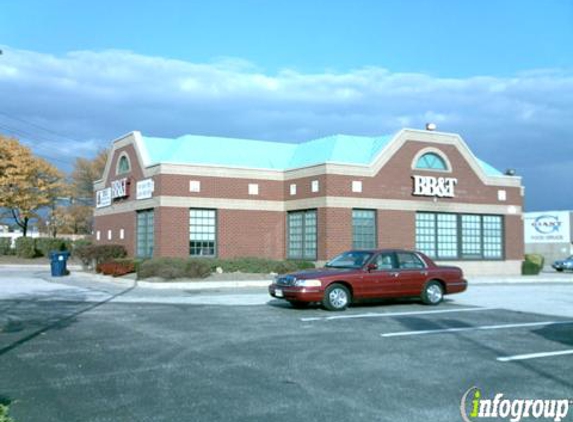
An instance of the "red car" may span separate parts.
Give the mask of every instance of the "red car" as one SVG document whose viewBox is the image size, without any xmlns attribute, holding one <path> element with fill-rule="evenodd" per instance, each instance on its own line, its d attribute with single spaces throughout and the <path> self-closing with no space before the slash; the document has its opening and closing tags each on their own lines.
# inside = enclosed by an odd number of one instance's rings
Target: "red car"
<svg viewBox="0 0 573 422">
<path fill-rule="evenodd" d="M 277 276 L 269 288 L 270 295 L 276 298 L 284 299 L 291 303 L 293 307 L 303 307 L 313 302 L 320 302 L 326 309 L 336 311 L 344 310 L 352 302 L 366 299 L 412 297 L 420 297 L 425 304 L 436 305 L 443 301 L 443 295 L 462 292 L 467 289 L 467 283 L 460 268 L 452 266 L 438 266 L 427 256 L 419 252 L 403 250 L 353 250 L 341 254 L 330 261 L 322 268 Z"/>
</svg>

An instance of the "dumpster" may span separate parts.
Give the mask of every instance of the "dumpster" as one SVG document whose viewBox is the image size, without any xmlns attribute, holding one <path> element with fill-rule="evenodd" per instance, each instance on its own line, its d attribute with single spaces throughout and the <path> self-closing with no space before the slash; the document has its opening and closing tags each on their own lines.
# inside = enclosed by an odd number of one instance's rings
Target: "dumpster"
<svg viewBox="0 0 573 422">
<path fill-rule="evenodd" d="M 54 277 L 63 276 L 67 275 L 67 260 L 70 254 L 68 251 L 52 251 L 50 253 L 51 275 Z"/>
</svg>

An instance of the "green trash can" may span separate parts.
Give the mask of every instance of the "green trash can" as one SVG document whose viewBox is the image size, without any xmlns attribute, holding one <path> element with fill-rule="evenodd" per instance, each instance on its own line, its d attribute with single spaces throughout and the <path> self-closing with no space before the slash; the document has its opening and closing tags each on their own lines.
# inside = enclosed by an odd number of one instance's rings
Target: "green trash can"
<svg viewBox="0 0 573 422">
<path fill-rule="evenodd" d="M 67 251 L 51 251 L 50 255 L 51 275 L 54 277 L 58 277 L 67 275 L 67 261 L 69 257 L 70 253 Z"/>
</svg>

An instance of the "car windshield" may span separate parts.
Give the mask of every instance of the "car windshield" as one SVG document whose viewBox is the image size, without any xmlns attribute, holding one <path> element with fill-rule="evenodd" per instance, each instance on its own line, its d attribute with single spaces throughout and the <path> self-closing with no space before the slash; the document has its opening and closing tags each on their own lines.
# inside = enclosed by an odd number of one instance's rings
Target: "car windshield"
<svg viewBox="0 0 573 422">
<path fill-rule="evenodd" d="M 341 254 L 326 263 L 325 267 L 334 268 L 360 268 L 374 255 L 370 252 L 362 251 L 350 251 Z"/>
</svg>

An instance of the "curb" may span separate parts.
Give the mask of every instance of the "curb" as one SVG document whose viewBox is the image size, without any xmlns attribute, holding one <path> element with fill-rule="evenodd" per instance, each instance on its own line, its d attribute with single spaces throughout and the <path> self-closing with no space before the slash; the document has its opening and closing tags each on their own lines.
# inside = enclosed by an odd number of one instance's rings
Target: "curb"
<svg viewBox="0 0 573 422">
<path fill-rule="evenodd" d="M 209 281 L 187 282 L 155 282 L 157 283 L 138 281 L 137 283 L 139 287 L 154 289 L 176 289 L 193 290 L 231 288 L 268 287 L 272 282 L 272 280 L 244 280 L 242 281 Z"/>
</svg>

